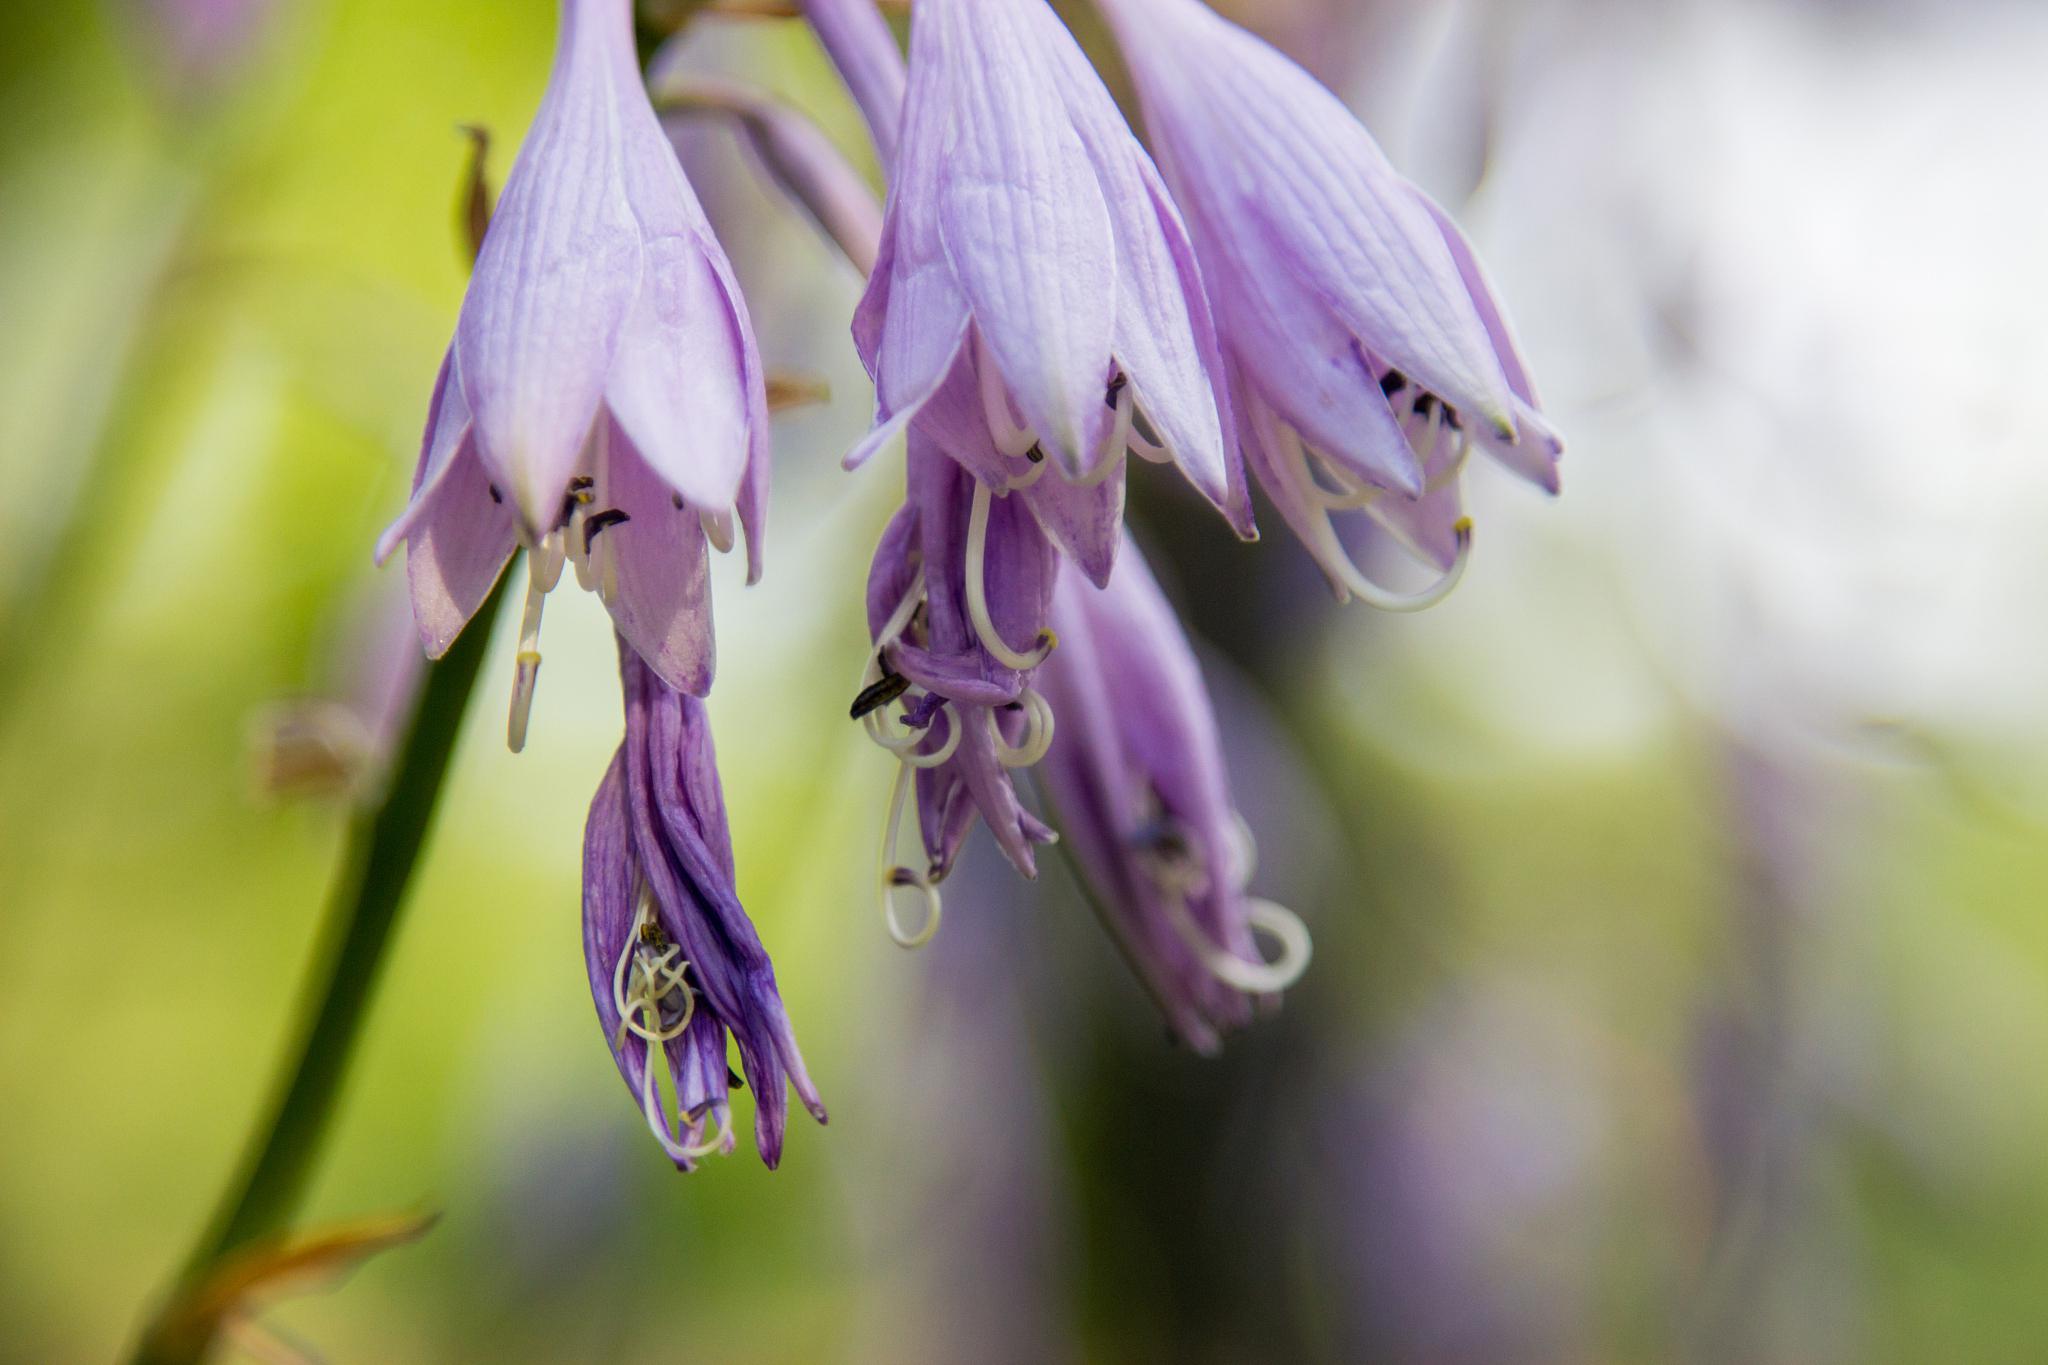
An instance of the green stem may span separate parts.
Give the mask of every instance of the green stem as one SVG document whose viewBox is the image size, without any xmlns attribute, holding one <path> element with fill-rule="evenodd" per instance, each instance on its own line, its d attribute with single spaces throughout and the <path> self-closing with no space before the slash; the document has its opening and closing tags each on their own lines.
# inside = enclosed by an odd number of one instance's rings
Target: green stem
<svg viewBox="0 0 2048 1365">
<path fill-rule="evenodd" d="M 279 1082 L 277 1096 L 237 1178 L 190 1258 L 161 1315 L 152 1322 L 133 1358 L 137 1365 L 188 1365 L 204 1356 L 211 1337 L 179 1314 L 187 1299 L 230 1254 L 284 1231 L 311 1174 L 413 873 L 425 841 L 504 591 L 502 581 L 444 659 L 429 668 L 411 724 L 382 800 L 360 808 L 351 824 L 316 966 L 306 985 L 307 1022 Z"/>
</svg>

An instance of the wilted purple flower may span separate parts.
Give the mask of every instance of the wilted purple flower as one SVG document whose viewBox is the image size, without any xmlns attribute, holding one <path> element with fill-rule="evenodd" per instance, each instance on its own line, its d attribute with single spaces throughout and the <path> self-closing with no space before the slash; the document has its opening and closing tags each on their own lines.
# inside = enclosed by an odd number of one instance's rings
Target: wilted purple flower
<svg viewBox="0 0 2048 1365">
<path fill-rule="evenodd" d="M 1063 720 L 1038 771 L 1062 835 L 1094 892 L 1099 912 L 1180 1038 L 1200 1053 L 1214 1052 L 1221 1032 L 1249 1021 L 1253 997 L 1286 990 L 1308 964 L 1311 940 L 1292 912 L 1246 894 L 1254 856 L 1251 838 L 1232 797 L 1217 719 L 1193 649 L 1135 545 L 1126 543 L 1109 586 L 1099 590 L 1071 571 L 1058 576 L 1051 613 L 1062 647 L 1040 672 L 1044 693 Z M 1264 931 L 1280 945 L 1281 957 L 1267 964 L 1256 949 L 1254 931 Z"/>
<path fill-rule="evenodd" d="M 1245 536 L 1254 532 L 1220 352 L 1185 227 L 1153 168 L 1082 53 L 1043 0 L 924 0 L 914 18 L 900 151 L 891 184 L 879 261 L 855 320 L 855 341 L 878 387 L 877 427 L 847 459 L 855 466 L 915 422 L 936 444 L 999 493 L 1033 483 L 1048 453 L 1063 477 L 1034 486 L 1028 500 L 1053 536 L 1099 582 L 1106 580 L 1115 550 L 1127 450 L 1174 460 Z"/>
<path fill-rule="evenodd" d="M 621 633 L 670 686 L 703 695 L 714 668 L 705 540 L 729 549 L 735 512 L 747 535 L 750 576 L 758 576 L 769 470 L 765 381 L 745 305 L 723 254 L 648 101 L 636 61 L 630 0 L 564 0 L 560 40 L 549 88 L 494 214 L 432 402 L 411 505 L 379 542 L 379 560 L 406 542 L 416 617 L 429 654 L 441 655 L 485 598 L 517 544 L 528 547 L 531 572 L 510 735 L 519 749 L 536 671 L 541 604 L 569 561 L 584 585 L 601 593 Z"/>
<path fill-rule="evenodd" d="M 685 1170 L 703 1155 L 732 1148 L 727 1034 L 737 1043 L 746 1082 L 755 1091 L 757 1148 L 771 1169 L 780 1159 L 788 1083 L 819 1123 L 827 1116 L 800 1056 L 767 953 L 737 897 L 735 868 L 710 729 L 702 701 L 666 686 L 622 638 L 620 648 L 627 734 L 594 798 L 587 826 L 584 865 L 584 947 L 597 1013 L 620 1069 L 664 1149 Z M 649 1061 L 652 1046 L 660 1044 L 673 1090 L 677 1132 Z"/>
<path fill-rule="evenodd" d="M 1246 454 L 1262 485 L 1338 589 L 1384 606 L 1410 609 L 1439 599 L 1457 579 L 1471 541 L 1456 484 L 1474 443 L 1545 489 L 1556 492 L 1561 442 L 1540 416 L 1536 395 L 1505 318 L 1469 244 L 1447 214 L 1393 168 L 1367 131 L 1338 99 L 1287 57 L 1194 0 L 1106 0 L 1140 93 L 1152 142 L 1196 241 L 1229 365 Z M 1360 575 L 1330 523 L 1332 512 L 1364 509 L 1446 574 L 1435 588 L 1412 597 L 1392 595 Z"/>
<path fill-rule="evenodd" d="M 1038 762 L 1052 738 L 1052 712 L 1031 684 L 1052 643 L 1045 627 L 1058 558 L 1020 497 L 998 497 L 915 429 L 908 448 L 906 502 L 887 528 L 871 569 L 866 602 L 873 645 L 854 715 L 901 764 L 882 843 L 881 892 L 892 933 L 909 947 L 928 939 L 937 926 L 937 884 L 949 873 L 978 812 L 1020 873 L 1036 875 L 1031 846 L 1054 836 L 1018 802 L 1010 773 Z M 909 781 L 914 776 L 925 866 L 903 867 L 896 858 L 897 835 Z M 923 891 L 929 912 L 920 930 L 904 930 L 894 917 L 892 899 L 897 887 Z M 900 703 L 900 726 L 890 715 Z M 1028 653 L 1012 643 L 1029 640 Z"/>
</svg>

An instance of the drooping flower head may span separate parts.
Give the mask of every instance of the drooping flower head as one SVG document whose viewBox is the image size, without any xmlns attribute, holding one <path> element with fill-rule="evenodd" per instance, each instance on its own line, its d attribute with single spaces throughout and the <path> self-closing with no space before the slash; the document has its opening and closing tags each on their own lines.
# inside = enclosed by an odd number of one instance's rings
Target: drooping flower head
<svg viewBox="0 0 2048 1365">
<path fill-rule="evenodd" d="M 877 386 L 877 426 L 847 460 L 855 466 L 913 424 L 994 491 L 1021 489 L 1051 536 L 1098 582 L 1106 581 L 1116 549 L 1126 451 L 1173 460 L 1244 535 L 1253 534 L 1249 499 L 1231 431 L 1235 423 L 1214 330 L 1185 227 L 1146 156 L 1087 60 L 1044 0 L 923 0 L 914 17 L 900 150 L 892 179 L 879 260 L 855 320 L 855 340 Z M 1059 477 L 1036 483 L 1048 458 Z"/>
<path fill-rule="evenodd" d="M 906 501 L 886 530 L 871 569 L 866 599 L 873 648 L 854 711 L 873 739 L 901 762 L 884 834 L 881 894 L 893 935 L 910 947 L 929 938 L 937 925 L 937 884 L 950 872 L 977 813 L 1020 873 L 1035 877 L 1032 844 L 1049 842 L 1053 835 L 1020 804 L 1010 774 L 1038 762 L 1052 738 L 1053 716 L 1032 682 L 1054 643 L 1045 626 L 1059 558 L 1019 496 L 999 497 L 915 430 L 909 439 Z M 907 787 L 914 779 L 923 864 L 903 866 L 895 852 Z M 922 928 L 904 930 L 895 917 L 892 897 L 903 887 L 923 892 L 928 910 Z"/>
<path fill-rule="evenodd" d="M 1149 136 L 1195 238 L 1229 366 L 1246 455 L 1265 490 L 1339 590 L 1391 608 L 1413 608 L 1438 599 L 1455 581 L 1471 541 L 1457 486 L 1463 463 L 1474 444 L 1546 490 L 1556 492 L 1561 441 L 1546 423 L 1502 310 L 1466 238 L 1445 212 L 1395 170 L 1364 127 L 1337 98 L 1286 56 L 1193 0 L 1105 0 L 1139 90 Z M 1407 599 L 1388 593 L 1360 575 L 1331 525 L 1332 512 L 1363 509 L 1445 574 L 1434 589 Z"/>
<path fill-rule="evenodd" d="M 736 1044 L 746 1084 L 754 1091 L 756 1148 L 771 1169 L 780 1162 L 788 1085 L 819 1123 L 827 1116 L 800 1055 L 768 955 L 737 897 L 734 862 L 710 730 L 702 701 L 669 687 L 622 638 L 620 646 L 627 733 L 592 803 L 585 839 L 583 932 L 586 963 L 599 1020 L 621 1072 L 662 1148 L 680 1168 L 733 1147 L 727 1036 Z"/>
<path fill-rule="evenodd" d="M 1064 840 L 1091 888 L 1101 915 L 1179 1038 L 1199 1052 L 1214 1052 L 1223 1032 L 1249 1021 L 1255 999 L 1285 990 L 1308 965 L 1309 935 L 1291 911 L 1247 894 L 1254 858 L 1252 840 L 1232 797 L 1217 718 L 1193 650 L 1135 544 L 1125 544 L 1109 586 L 1099 589 L 1070 571 L 1059 574 L 1051 614 L 1062 645 L 1040 672 L 1040 683 L 1062 722 L 1038 771 Z M 1282 951 L 1270 964 L 1260 956 L 1254 931 L 1272 936 Z"/>
<path fill-rule="evenodd" d="M 439 657 L 481 604 L 517 545 L 527 547 L 531 571 L 510 737 L 519 749 L 536 669 L 541 604 L 567 564 L 604 599 L 620 632 L 669 686 L 700 695 L 709 690 L 714 664 L 705 543 L 731 548 L 735 515 L 747 535 L 750 576 L 758 576 L 769 464 L 765 382 L 746 309 L 730 268 L 651 108 L 637 66 L 629 0 L 564 0 L 559 44 L 549 87 L 492 219 L 432 401 L 411 504 L 378 544 L 380 561 L 406 542 L 416 618 L 428 653 Z"/>
</svg>

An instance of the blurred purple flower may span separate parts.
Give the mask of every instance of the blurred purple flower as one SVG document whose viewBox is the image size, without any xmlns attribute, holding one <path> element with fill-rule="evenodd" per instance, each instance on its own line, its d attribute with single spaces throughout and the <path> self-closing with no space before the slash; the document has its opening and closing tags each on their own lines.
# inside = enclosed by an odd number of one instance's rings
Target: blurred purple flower
<svg viewBox="0 0 2048 1365">
<path fill-rule="evenodd" d="M 855 467 L 913 423 L 997 492 L 1036 481 L 1048 453 L 1062 475 L 1030 498 L 1052 535 L 1101 583 L 1110 573 L 1126 451 L 1174 460 L 1246 537 L 1254 530 L 1222 362 L 1186 229 L 1147 157 L 1077 45 L 1042 0 L 925 0 L 913 24 L 900 153 L 892 181 L 879 260 L 854 324 L 856 343 L 877 385 L 877 426 L 846 460 Z"/>
<path fill-rule="evenodd" d="M 482 603 L 517 544 L 528 547 L 531 572 L 510 738 L 520 748 L 535 674 L 541 606 L 568 560 L 584 585 L 601 593 L 621 633 L 668 685 L 699 695 L 709 690 L 714 662 L 705 540 L 729 549 L 735 511 L 748 539 L 750 578 L 759 576 L 769 457 L 764 375 L 745 306 L 727 261 L 651 107 L 637 67 L 630 0 L 565 0 L 556 61 L 547 92 L 492 220 L 433 399 L 411 504 L 378 544 L 380 562 L 405 541 L 418 625 L 429 654 L 440 656 Z"/>
<path fill-rule="evenodd" d="M 1399 610 L 1438 601 L 1460 574 L 1471 539 L 1457 484 L 1473 444 L 1553 493 L 1562 444 L 1540 415 L 1538 400 L 1501 308 L 1466 238 L 1444 211 L 1398 173 L 1344 104 L 1287 56 L 1193 0 L 1108 0 L 1104 8 L 1121 37 L 1164 173 L 1191 225 L 1218 319 L 1246 454 L 1260 482 L 1339 592 Z M 1434 588 L 1408 598 L 1389 593 L 1361 575 L 1330 524 L 1332 512 L 1363 509 L 1445 575 Z"/>
<path fill-rule="evenodd" d="M 909 438 L 906 502 L 886 530 L 871 569 L 866 602 L 873 648 L 853 714 L 901 764 L 884 836 L 881 892 L 892 933 L 909 947 L 926 940 L 937 927 L 937 886 L 949 873 L 978 812 L 1008 858 L 1027 878 L 1036 874 L 1031 845 L 1051 841 L 1052 833 L 1019 804 L 1010 773 L 1038 762 L 1052 738 L 1052 715 L 1031 683 L 1053 643 L 1045 628 L 1058 561 L 1055 551 L 1020 498 L 998 497 L 916 430 Z M 898 865 L 895 846 L 908 783 L 914 773 L 925 868 Z M 897 887 L 922 890 L 929 913 L 920 931 L 900 928 L 890 903 Z M 1028 652 L 1010 642 L 1031 640 Z M 890 712 L 901 704 L 900 727 Z"/>
<path fill-rule="evenodd" d="M 169 93 L 185 98 L 216 93 L 240 70 L 265 35 L 278 11 L 278 0 L 126 0 L 120 7 L 132 13 L 139 29 L 138 54 Z"/>
<path fill-rule="evenodd" d="M 746 1082 L 756 1093 L 755 1145 L 769 1168 L 780 1162 L 788 1084 L 820 1124 L 827 1115 L 800 1056 L 768 956 L 736 895 L 733 857 L 710 729 L 701 700 L 668 687 L 622 638 L 620 649 L 627 733 L 593 801 L 586 831 L 583 916 L 585 956 L 597 1012 L 616 1061 L 663 1149 L 684 1170 L 704 1155 L 733 1149 L 726 1035 L 736 1041 Z M 659 1043 L 673 1091 L 675 1126 L 649 1059 Z"/>
<path fill-rule="evenodd" d="M 1059 576 L 1051 610 L 1062 647 L 1041 671 L 1045 694 L 1064 721 L 1039 770 L 1062 834 L 1093 891 L 1102 917 L 1179 1037 L 1197 1052 L 1214 1053 L 1222 1032 L 1250 1021 L 1252 998 L 1289 987 L 1308 964 L 1311 941 L 1292 912 L 1246 895 L 1254 857 L 1252 839 L 1233 799 L 1217 719 L 1193 650 L 1137 547 L 1127 542 L 1108 588 L 1098 589 L 1071 572 Z M 1283 951 L 1270 965 L 1256 951 L 1255 929 L 1271 934 Z"/>
</svg>

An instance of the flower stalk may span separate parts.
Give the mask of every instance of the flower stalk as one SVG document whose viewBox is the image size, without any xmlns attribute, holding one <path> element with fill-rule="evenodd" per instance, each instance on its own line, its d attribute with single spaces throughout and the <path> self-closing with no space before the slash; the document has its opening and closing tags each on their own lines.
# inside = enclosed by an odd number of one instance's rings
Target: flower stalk
<svg viewBox="0 0 2048 1365">
<path fill-rule="evenodd" d="M 132 1357 L 136 1365 L 181 1365 L 202 1359 L 211 1342 L 165 1329 L 179 1319 L 177 1307 L 228 1256 L 286 1228 L 300 1201 L 318 1155 L 434 813 L 489 640 L 489 625 L 505 595 L 502 582 L 478 614 L 481 627 L 465 631 L 444 658 L 430 667 L 388 789 L 354 814 L 319 950 L 303 996 L 305 1025 L 282 1072 L 273 1101 L 241 1170 Z"/>
</svg>

